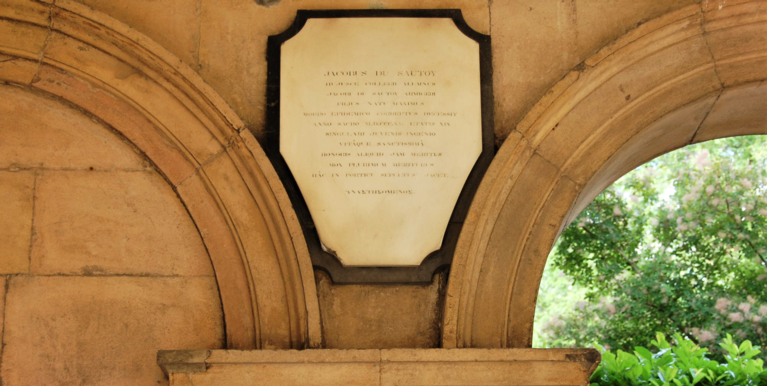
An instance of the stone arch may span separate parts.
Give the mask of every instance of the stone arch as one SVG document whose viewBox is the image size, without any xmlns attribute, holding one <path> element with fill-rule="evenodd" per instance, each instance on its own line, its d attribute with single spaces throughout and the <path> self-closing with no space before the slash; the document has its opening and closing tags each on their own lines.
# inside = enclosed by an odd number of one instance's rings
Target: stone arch
<svg viewBox="0 0 767 386">
<path fill-rule="evenodd" d="M 767 2 L 750 0 L 721 2 L 703 0 L 701 4 L 686 7 L 645 23 L 602 49 L 568 74 L 533 107 L 504 142 L 480 186 L 461 234 L 449 279 L 443 323 L 443 347 L 530 347 L 536 298 L 542 273 L 549 251 L 562 229 L 600 192 L 625 173 L 659 155 L 689 144 L 727 136 L 767 133 L 767 49 Z"/>
<path fill-rule="evenodd" d="M 74 1 L 58 0 L 54 2 L 11 1 L 0 7 L 0 81 L 43 92 L 78 108 L 116 130 L 145 154 L 173 188 L 195 223 L 213 264 L 222 302 L 228 349 L 317 347 L 321 343 L 318 306 L 312 268 L 300 228 L 277 176 L 259 145 L 237 116 L 195 72 L 154 42 L 127 26 Z"/>
</svg>

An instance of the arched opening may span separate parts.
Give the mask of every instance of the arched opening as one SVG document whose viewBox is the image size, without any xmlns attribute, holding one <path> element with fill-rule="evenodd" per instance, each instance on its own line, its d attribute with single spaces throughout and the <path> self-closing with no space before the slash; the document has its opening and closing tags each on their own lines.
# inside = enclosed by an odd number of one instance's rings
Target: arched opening
<svg viewBox="0 0 767 386">
<path fill-rule="evenodd" d="M 460 239 L 449 280 L 443 330 L 443 347 L 530 347 L 536 299 L 541 275 L 550 249 L 563 227 L 603 189 L 628 171 L 657 156 L 689 144 L 726 136 L 767 133 L 767 93 L 761 85 L 767 77 L 767 43 L 756 40 L 752 36 L 767 36 L 767 22 L 751 17 L 748 10 L 763 2 L 751 1 L 709 9 L 705 6 L 690 6 L 644 24 L 595 54 L 553 88 L 525 117 L 503 144 L 479 189 Z"/>
<path fill-rule="evenodd" d="M 538 311 L 551 317 L 536 314 L 537 346 L 590 346 L 595 342 L 632 353 L 635 346 L 650 347 L 657 331 L 670 336 L 676 333 L 699 344 L 721 359 L 722 350 L 717 343 L 729 333 L 738 341 L 749 340 L 755 345 L 764 346 L 761 311 L 767 315 L 766 283 L 764 230 L 767 212 L 767 203 L 764 192 L 767 173 L 767 138 L 763 136 L 738 136 L 703 142 L 668 153 L 628 173 L 596 198 L 562 233 L 548 261 L 538 298 Z M 573 301 L 556 300 L 552 286 L 558 286 L 561 294 Z M 545 307 L 556 302 L 556 312 Z"/>
</svg>

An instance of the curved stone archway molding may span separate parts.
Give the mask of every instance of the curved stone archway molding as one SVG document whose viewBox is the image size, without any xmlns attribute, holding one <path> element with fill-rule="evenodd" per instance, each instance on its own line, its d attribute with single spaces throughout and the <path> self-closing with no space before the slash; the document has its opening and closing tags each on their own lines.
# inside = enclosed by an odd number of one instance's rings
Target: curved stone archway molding
<svg viewBox="0 0 767 386">
<path fill-rule="evenodd" d="M 657 156 L 692 143 L 734 135 L 767 133 L 767 88 L 762 83 L 767 77 L 767 1 L 704 1 L 699 5 L 689 6 L 643 24 L 602 49 L 567 75 L 535 105 L 503 144 L 478 190 L 460 237 L 449 280 L 443 324 L 443 347 L 530 347 L 536 299 L 543 270 L 552 245 L 563 228 L 600 192 L 625 173 Z"/>
<path fill-rule="evenodd" d="M 108 125 L 141 151 L 174 188 L 196 225 L 210 256 L 219 287 L 225 320 L 227 347 L 233 349 L 318 347 L 321 343 L 318 306 L 312 268 L 300 228 L 279 179 L 259 145 L 237 116 L 197 74 L 174 56 L 145 36 L 127 26 L 76 2 L 65 0 L 39 2 L 27 0 L 1 0 L 0 5 L 0 80 L 66 101 Z"/>
</svg>

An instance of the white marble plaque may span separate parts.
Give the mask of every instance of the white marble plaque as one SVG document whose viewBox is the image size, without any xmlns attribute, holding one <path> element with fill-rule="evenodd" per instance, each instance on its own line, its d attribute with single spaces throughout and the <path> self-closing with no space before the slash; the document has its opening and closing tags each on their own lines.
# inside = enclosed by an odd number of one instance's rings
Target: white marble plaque
<svg viewBox="0 0 767 386">
<path fill-rule="evenodd" d="M 460 32 L 452 20 L 447 18 L 311 18 L 297 35 L 283 43 L 281 50 L 280 95 L 280 152 L 286 161 L 308 206 L 324 249 L 332 253 L 346 266 L 418 266 L 429 253 L 439 249 L 452 212 L 465 182 L 482 150 L 479 44 Z"/>
</svg>

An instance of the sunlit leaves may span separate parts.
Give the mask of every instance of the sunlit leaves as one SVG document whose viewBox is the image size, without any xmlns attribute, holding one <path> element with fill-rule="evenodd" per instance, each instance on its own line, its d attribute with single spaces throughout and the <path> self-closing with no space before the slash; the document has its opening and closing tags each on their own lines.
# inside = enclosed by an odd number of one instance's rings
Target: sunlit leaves
<svg viewBox="0 0 767 386">
<path fill-rule="evenodd" d="M 767 380 L 767 373 L 763 368 L 763 360 L 756 358 L 761 352 L 759 347 L 754 347 L 748 339 L 738 346 L 730 335 L 725 336 L 719 345 L 726 354 L 721 363 L 710 358 L 707 349 L 699 347 L 696 343 L 675 333 L 673 342 L 667 341 L 665 335 L 659 333 L 651 343 L 658 352 L 654 353 L 644 347 L 639 346 L 634 348 L 633 354 L 619 349 L 614 353 L 607 350 L 602 346 L 596 346 L 602 353 L 602 361 L 591 377 L 591 386 L 631 386 L 635 385 L 680 386 L 725 386 L 729 385 L 750 386 L 763 385 Z"/>
</svg>

